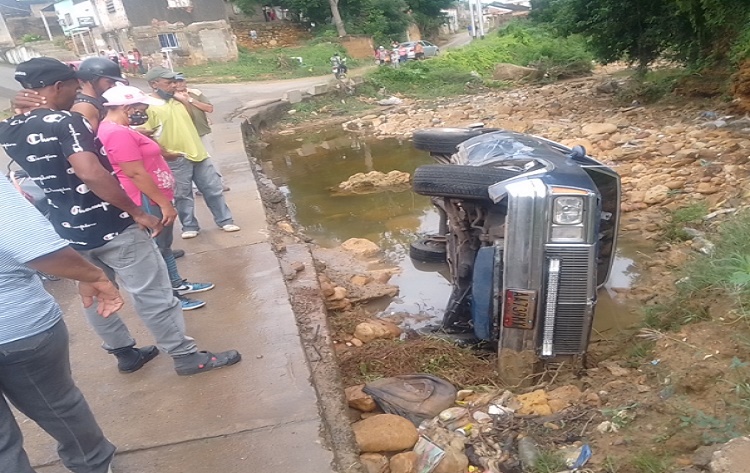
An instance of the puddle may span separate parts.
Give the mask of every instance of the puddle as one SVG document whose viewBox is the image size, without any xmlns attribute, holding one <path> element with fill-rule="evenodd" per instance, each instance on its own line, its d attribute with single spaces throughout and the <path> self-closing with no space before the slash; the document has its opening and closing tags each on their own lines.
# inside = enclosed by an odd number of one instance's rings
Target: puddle
<svg viewBox="0 0 750 473">
<path fill-rule="evenodd" d="M 409 244 L 420 235 L 437 232 L 439 219 L 428 198 L 409 192 L 387 192 L 364 195 L 335 196 L 328 190 L 358 172 L 397 170 L 412 173 L 420 165 L 434 163 L 428 154 L 413 149 L 410 142 L 393 139 L 383 140 L 366 140 L 339 130 L 325 130 L 315 133 L 274 138 L 266 148 L 258 152 L 263 170 L 288 197 L 292 216 L 318 244 L 324 247 L 333 247 L 350 238 L 366 238 L 375 242 L 383 249 L 389 262 L 399 266 L 401 273 L 390 280 L 401 289 L 399 297 L 374 308 L 387 313 L 406 313 L 416 315 L 404 322 L 414 327 L 440 320 L 450 292 L 450 284 L 440 273 L 447 274 L 447 265 L 414 265 L 408 255 Z M 606 337 L 638 321 L 638 315 L 632 308 L 617 300 L 617 289 L 629 288 L 636 276 L 634 258 L 638 253 L 635 245 L 621 239 L 612 276 L 606 288 L 600 291 L 594 332 Z"/>
</svg>

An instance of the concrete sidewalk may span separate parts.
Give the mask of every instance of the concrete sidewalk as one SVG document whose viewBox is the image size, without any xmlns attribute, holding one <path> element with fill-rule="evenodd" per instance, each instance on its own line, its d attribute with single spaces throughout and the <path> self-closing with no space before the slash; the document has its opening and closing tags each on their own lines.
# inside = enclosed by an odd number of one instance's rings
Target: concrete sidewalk
<svg viewBox="0 0 750 473">
<path fill-rule="evenodd" d="M 186 249 L 186 257 L 177 261 L 182 275 L 190 280 L 215 282 L 215 290 L 198 295 L 209 303 L 205 308 L 185 313 L 189 334 L 197 339 L 201 349 L 219 351 L 235 347 L 244 355 L 241 364 L 194 377 L 177 377 L 169 356 L 161 355 L 133 375 L 118 374 L 114 358 L 100 349 L 100 340 L 86 324 L 72 283 L 64 280 L 47 284 L 63 307 L 71 334 L 71 355 L 74 376 L 106 434 L 119 448 L 113 465 L 115 473 L 239 473 L 268 471 L 287 473 L 332 471 L 333 454 L 324 446 L 319 409 L 281 270 L 267 240 L 265 214 L 242 142 L 240 124 L 220 122 L 213 125 L 218 160 L 232 190 L 225 195 L 242 232 L 226 234 L 217 228 L 200 197 L 197 205 L 202 231 L 198 239 L 182 240 L 177 236 L 175 247 Z M 60 473 L 68 471 L 58 463 L 55 442 L 30 421 L 19 415 L 27 451 L 40 473 Z M 122 313 L 141 346 L 154 342 L 130 307 Z M 237 106 L 236 93 L 217 97 L 217 122 L 226 110 Z"/>
</svg>

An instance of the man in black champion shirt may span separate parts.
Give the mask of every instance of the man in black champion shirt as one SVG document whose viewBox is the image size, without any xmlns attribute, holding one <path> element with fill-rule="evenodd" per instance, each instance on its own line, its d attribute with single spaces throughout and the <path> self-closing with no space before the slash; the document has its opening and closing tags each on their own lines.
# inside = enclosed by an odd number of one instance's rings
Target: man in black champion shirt
<svg viewBox="0 0 750 473">
<path fill-rule="evenodd" d="M 178 375 L 190 375 L 237 363 L 242 358 L 235 349 L 219 353 L 199 352 L 193 339 L 187 336 L 181 306 L 173 294 L 165 263 L 152 239 L 142 227 L 148 228 L 155 234 L 162 230 L 162 222 L 145 212 L 128 197 L 112 174 L 110 165 L 87 120 L 79 114 L 67 111 L 74 102 L 79 87 L 76 73 L 58 60 L 43 57 L 32 59 L 18 65 L 15 76 L 24 88 L 36 90 L 45 100 L 45 105 L 0 122 L 0 144 L 11 158 L 29 174 L 31 179 L 44 190 L 51 208 L 50 218 L 57 232 L 85 257 L 103 269 L 113 281 L 116 274 L 125 289 L 133 296 L 135 309 L 162 349 L 172 356 Z M 135 348 L 135 342 L 128 329 L 117 314 L 104 318 L 89 308 L 85 310 L 89 322 L 104 342 L 104 349 L 117 357 L 120 371 L 128 373 L 139 369 L 159 353 L 155 346 Z"/>
</svg>

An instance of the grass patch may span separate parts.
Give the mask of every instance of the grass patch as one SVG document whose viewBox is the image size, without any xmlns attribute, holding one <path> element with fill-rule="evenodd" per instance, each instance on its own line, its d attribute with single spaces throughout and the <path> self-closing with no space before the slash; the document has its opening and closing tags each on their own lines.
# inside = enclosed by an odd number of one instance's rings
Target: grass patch
<svg viewBox="0 0 750 473">
<path fill-rule="evenodd" d="M 712 304 L 721 303 L 722 313 L 730 313 L 740 321 L 750 325 L 750 237 L 750 212 L 745 211 L 732 217 L 720 225 L 717 231 L 708 234 L 707 238 L 715 244 L 712 254 L 698 254 L 681 269 L 675 295 L 669 300 L 664 300 L 658 305 L 649 308 L 645 315 L 644 322 L 647 326 L 663 330 L 673 330 L 684 324 L 710 318 L 709 308 Z M 671 219 L 685 223 L 702 213 L 694 208 L 680 213 L 674 212 Z"/>
<path fill-rule="evenodd" d="M 222 63 L 211 63 L 199 66 L 186 66 L 182 70 L 187 77 L 203 82 L 230 82 L 296 78 L 331 74 L 330 58 L 337 52 L 345 56 L 345 50 L 340 44 L 329 41 L 314 41 L 303 46 L 251 51 L 244 48 L 240 48 L 238 60 L 234 62 Z M 356 60 L 348 58 L 347 65 L 351 68 L 360 65 Z"/>
<path fill-rule="evenodd" d="M 633 456 L 630 461 L 632 468 L 638 473 L 666 473 L 669 469 L 671 463 L 670 461 L 651 452 L 640 452 Z"/>
<path fill-rule="evenodd" d="M 669 94 L 671 94 L 682 80 L 690 74 L 685 68 L 662 68 L 648 71 L 645 75 L 640 76 L 636 74 L 632 75 L 626 86 L 621 89 L 617 94 L 617 98 L 620 102 L 628 104 L 635 101 L 645 104 L 657 102 Z"/>
<path fill-rule="evenodd" d="M 547 451 L 541 451 L 538 457 L 534 469 L 534 473 L 557 473 L 566 470 L 567 466 L 563 457 L 559 452 Z"/>
<path fill-rule="evenodd" d="M 331 93 L 321 96 L 316 96 L 302 102 L 293 105 L 293 109 L 295 110 L 294 114 L 287 115 L 282 121 L 284 123 L 299 124 L 308 122 L 312 119 L 317 120 L 336 117 L 342 117 L 361 114 L 363 112 L 376 108 L 377 106 L 363 99 L 369 95 L 365 90 L 362 94 L 352 95 Z"/>
<path fill-rule="evenodd" d="M 708 207 L 706 203 L 701 201 L 667 213 L 662 228 L 662 236 L 665 240 L 672 241 L 685 241 L 691 238 L 690 234 L 685 229 L 685 227 L 697 228 L 701 226 L 703 217 L 708 214 Z"/>
<path fill-rule="evenodd" d="M 339 354 L 339 365 L 345 385 L 355 385 L 376 379 L 410 373 L 429 373 L 445 379 L 457 386 L 497 385 L 499 380 L 495 371 L 495 361 L 489 353 L 486 360 L 481 357 L 481 353 L 458 347 L 450 342 L 433 338 L 421 338 L 416 340 L 403 341 L 393 340 L 375 340 L 359 348 Z"/>
<path fill-rule="evenodd" d="M 519 20 L 482 40 L 475 41 L 462 48 L 445 52 L 441 56 L 425 61 L 410 61 L 399 68 L 381 67 L 368 76 L 368 80 L 391 93 L 397 93 L 420 98 L 457 95 L 478 90 L 486 83 L 494 88 L 507 86 L 492 80 L 492 74 L 497 63 L 508 63 L 537 68 L 547 81 L 586 74 L 591 71 L 593 58 L 586 49 L 584 40 L 575 36 L 564 38 L 554 35 L 551 30 Z"/>
</svg>

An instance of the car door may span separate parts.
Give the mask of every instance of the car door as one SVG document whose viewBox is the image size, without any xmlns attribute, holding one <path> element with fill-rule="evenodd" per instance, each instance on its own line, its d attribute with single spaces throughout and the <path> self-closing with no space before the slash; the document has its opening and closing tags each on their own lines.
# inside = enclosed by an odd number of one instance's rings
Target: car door
<svg viewBox="0 0 750 473">
<path fill-rule="evenodd" d="M 438 47 L 435 45 L 427 41 L 421 41 L 422 44 L 424 49 L 424 53 L 425 57 L 432 57 L 437 55 L 438 51 Z"/>
</svg>

